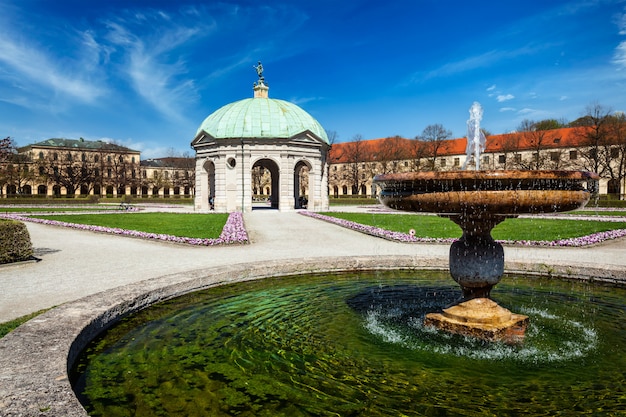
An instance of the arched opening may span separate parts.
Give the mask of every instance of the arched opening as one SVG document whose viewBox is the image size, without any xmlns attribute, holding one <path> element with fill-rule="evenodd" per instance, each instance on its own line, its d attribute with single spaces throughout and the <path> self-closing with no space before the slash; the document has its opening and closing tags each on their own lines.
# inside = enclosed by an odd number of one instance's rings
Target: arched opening
<svg viewBox="0 0 626 417">
<path fill-rule="evenodd" d="M 32 195 L 32 189 L 30 185 L 25 185 L 22 187 L 21 194 L 26 195 Z"/>
<path fill-rule="evenodd" d="M 260 159 L 254 163 L 251 170 L 252 198 L 252 205 L 253 209 L 269 208 L 278 209 L 280 198 L 279 175 L 278 165 L 272 159 Z M 262 189 L 266 192 L 261 193 Z"/>
<path fill-rule="evenodd" d="M 215 165 L 211 160 L 206 160 L 203 165 L 203 169 L 207 172 L 207 182 L 205 186 L 207 190 L 207 196 L 204 197 L 208 199 L 209 208 L 211 210 L 215 210 L 215 199 L 216 195 L 215 180 Z"/>
<path fill-rule="evenodd" d="M 37 190 L 38 195 L 47 195 L 47 186 L 45 185 L 38 185 Z"/>
<path fill-rule="evenodd" d="M 299 161 L 294 168 L 294 202 L 295 200 L 294 208 L 296 209 L 308 207 L 310 184 L 310 165 L 304 161 Z"/>
<path fill-rule="evenodd" d="M 607 194 L 608 194 L 613 197 L 619 199 L 620 193 L 620 184 L 619 180 L 613 179 L 612 179 L 608 181 L 607 188 Z"/>
</svg>

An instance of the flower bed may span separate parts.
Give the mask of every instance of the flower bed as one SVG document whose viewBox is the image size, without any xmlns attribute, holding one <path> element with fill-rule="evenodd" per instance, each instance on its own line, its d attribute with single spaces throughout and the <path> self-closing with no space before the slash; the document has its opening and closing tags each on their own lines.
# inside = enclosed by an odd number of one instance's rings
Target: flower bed
<svg viewBox="0 0 626 417">
<path fill-rule="evenodd" d="M 433 238 L 417 237 L 412 233 L 395 232 L 373 226 L 366 225 L 317 213 L 306 211 L 301 211 L 300 214 L 321 220 L 331 223 L 370 235 L 390 240 L 406 243 L 439 243 L 450 244 L 459 239 L 451 238 Z M 608 231 L 595 233 L 590 235 L 574 238 L 563 239 L 551 241 L 509 240 L 498 240 L 499 243 L 506 245 L 531 246 L 568 247 L 581 247 L 600 243 L 607 240 L 620 238 L 626 236 L 626 229 L 618 229 Z"/>
<path fill-rule="evenodd" d="M 57 226 L 67 227 L 82 230 L 113 234 L 145 239 L 149 239 L 201 246 L 209 246 L 229 244 L 243 244 L 248 243 L 248 235 L 243 222 L 243 216 L 241 212 L 232 212 L 229 216 L 223 228 L 219 238 L 194 238 L 174 236 L 165 234 L 158 234 L 118 228 L 112 228 L 56 221 L 52 220 L 34 218 L 13 214 L 2 214 L 1 217 L 17 220 Z"/>
</svg>

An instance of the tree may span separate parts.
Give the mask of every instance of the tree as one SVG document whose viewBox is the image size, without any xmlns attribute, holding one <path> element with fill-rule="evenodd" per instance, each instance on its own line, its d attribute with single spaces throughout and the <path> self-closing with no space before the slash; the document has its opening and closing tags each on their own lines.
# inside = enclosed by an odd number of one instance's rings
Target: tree
<svg viewBox="0 0 626 417">
<path fill-rule="evenodd" d="M 373 158 L 377 163 L 377 173 L 384 174 L 397 171 L 399 161 L 405 160 L 409 159 L 409 153 L 406 144 L 406 140 L 397 135 L 395 136 L 386 138 L 380 143 L 375 156 L 373 154 Z"/>
<path fill-rule="evenodd" d="M 96 173 L 97 165 L 92 158 L 87 157 L 85 153 L 81 154 L 68 151 L 63 153 L 55 152 L 48 153 L 46 158 L 37 159 L 38 172 L 40 176 L 55 183 L 56 185 L 63 186 L 66 190 L 67 195 L 73 195 L 84 186 L 89 192 L 92 188 L 96 180 Z"/>
<path fill-rule="evenodd" d="M 446 129 L 440 124 L 435 124 L 433 125 L 428 125 L 423 131 L 419 138 L 424 144 L 425 157 L 427 156 L 429 168 L 433 170 L 437 169 L 436 161 L 439 156 L 447 150 L 448 145 L 447 141 L 452 137 L 452 132 Z"/>
<path fill-rule="evenodd" d="M 545 119 L 537 122 L 534 122 L 534 128 L 537 130 L 553 130 L 562 128 L 567 126 L 567 123 L 563 120 L 549 119 Z"/>
<path fill-rule="evenodd" d="M 346 144 L 344 148 L 344 156 L 347 163 L 348 175 L 348 180 L 351 186 L 353 196 L 359 193 L 362 178 L 365 171 L 364 165 L 366 160 L 368 160 L 368 153 L 361 135 L 358 134 L 354 136 L 352 141 Z"/>
<path fill-rule="evenodd" d="M 607 145 L 604 150 L 604 154 L 606 158 L 604 163 L 606 164 L 605 171 L 610 177 L 609 188 L 608 193 L 622 195 L 621 185 L 626 177 L 626 114 L 619 112 L 607 117 L 606 126 L 608 136 Z"/>
<path fill-rule="evenodd" d="M 550 159 L 549 155 L 546 152 L 546 148 L 556 140 L 556 132 L 552 130 L 543 130 L 537 129 L 537 122 L 524 118 L 517 129 L 518 145 L 523 144 L 533 151 L 532 155 L 530 160 L 525 160 L 521 158 L 516 162 L 519 168 L 536 170 L 546 168 Z"/>
<path fill-rule="evenodd" d="M 572 123 L 575 126 L 585 127 L 585 129 L 580 129 L 578 134 L 581 141 L 581 157 L 584 169 L 591 171 L 603 176 L 607 167 L 605 162 L 608 158 L 606 154 L 609 136 L 608 121 L 611 110 L 597 103 L 594 103 L 587 106 L 585 115 Z"/>
</svg>

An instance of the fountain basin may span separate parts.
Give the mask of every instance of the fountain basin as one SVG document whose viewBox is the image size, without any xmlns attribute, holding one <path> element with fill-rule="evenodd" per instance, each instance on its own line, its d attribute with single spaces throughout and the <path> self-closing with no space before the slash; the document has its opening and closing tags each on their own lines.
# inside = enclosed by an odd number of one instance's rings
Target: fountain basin
<svg viewBox="0 0 626 417">
<path fill-rule="evenodd" d="M 588 182 L 599 180 L 598 174 L 582 171 L 530 171 L 503 170 L 499 171 L 457 171 L 435 172 L 413 172 L 377 175 L 373 181 L 381 187 L 379 199 L 385 205 L 395 210 L 418 212 L 429 212 L 443 214 L 468 214 L 484 212 L 501 215 L 535 214 L 568 211 L 580 208 L 589 201 L 590 195 Z"/>
<path fill-rule="evenodd" d="M 525 214 L 536 214 L 569 211 L 583 207 L 589 200 L 599 175 L 583 171 L 526 171 L 516 170 L 478 171 L 413 172 L 378 175 L 373 180 L 381 189 L 379 200 L 388 207 L 396 210 L 416 212 L 432 212 L 449 218 L 461 227 L 463 236 L 451 245 L 449 258 L 450 274 L 462 289 L 462 303 L 441 313 L 432 313 L 424 323 L 450 333 L 458 333 L 488 341 L 517 342 L 523 340 L 529 317 L 513 315 L 489 299 L 492 288 L 500 281 L 504 271 L 504 248 L 491 237 L 491 230 L 507 218 Z"/>
</svg>

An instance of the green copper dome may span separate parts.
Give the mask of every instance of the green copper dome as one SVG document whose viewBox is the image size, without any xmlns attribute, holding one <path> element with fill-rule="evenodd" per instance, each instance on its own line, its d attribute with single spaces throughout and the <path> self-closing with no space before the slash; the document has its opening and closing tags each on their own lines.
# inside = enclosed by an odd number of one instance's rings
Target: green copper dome
<svg viewBox="0 0 626 417">
<path fill-rule="evenodd" d="M 320 124 L 311 116 L 297 105 L 281 100 L 262 97 L 255 97 L 234 102 L 220 108 L 205 119 L 198 129 L 197 134 L 203 131 L 217 139 L 224 138 L 290 138 L 308 130 L 329 144 L 327 134 Z"/>
</svg>

